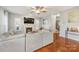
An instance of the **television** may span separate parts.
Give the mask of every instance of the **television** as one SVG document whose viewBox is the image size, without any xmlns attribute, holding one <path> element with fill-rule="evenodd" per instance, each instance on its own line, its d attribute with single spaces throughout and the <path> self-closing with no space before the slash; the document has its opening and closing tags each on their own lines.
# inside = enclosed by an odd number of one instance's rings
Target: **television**
<svg viewBox="0 0 79 59">
<path fill-rule="evenodd" d="M 34 24 L 34 18 L 28 18 L 24 17 L 24 23 L 29 24 Z"/>
</svg>

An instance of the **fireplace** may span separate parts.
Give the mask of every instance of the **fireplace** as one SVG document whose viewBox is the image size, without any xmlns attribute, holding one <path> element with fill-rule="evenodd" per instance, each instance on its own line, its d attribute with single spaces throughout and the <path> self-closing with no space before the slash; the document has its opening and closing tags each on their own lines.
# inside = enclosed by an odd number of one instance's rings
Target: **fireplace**
<svg viewBox="0 0 79 59">
<path fill-rule="evenodd" d="M 27 27 L 26 29 L 26 33 L 31 32 L 32 32 L 32 27 Z"/>
</svg>

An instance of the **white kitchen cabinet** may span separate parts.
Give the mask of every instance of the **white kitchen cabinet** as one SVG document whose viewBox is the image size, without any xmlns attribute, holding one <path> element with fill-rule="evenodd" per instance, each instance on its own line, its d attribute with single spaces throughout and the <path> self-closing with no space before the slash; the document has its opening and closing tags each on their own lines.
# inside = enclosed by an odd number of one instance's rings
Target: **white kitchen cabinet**
<svg viewBox="0 0 79 59">
<path fill-rule="evenodd" d="M 52 32 L 42 30 L 44 31 L 40 32 L 40 39 L 42 39 L 42 46 L 43 44 L 42 48 L 43 47 L 53 42 L 53 37 Z"/>
<path fill-rule="evenodd" d="M 45 31 L 37 33 L 32 33 L 26 34 L 26 52 L 31 52 L 43 47 L 53 42 L 53 37 L 51 32 L 43 32 Z"/>
<path fill-rule="evenodd" d="M 30 35 L 26 35 L 26 52 L 31 52 L 36 50 L 42 47 L 43 45 L 43 41 L 40 36 L 41 35 L 33 34 L 28 34 Z"/>
<path fill-rule="evenodd" d="M 47 32 L 49 33 L 43 33 L 45 34 L 41 35 L 43 40 L 43 46 L 45 46 L 53 42 L 53 37 L 51 32 Z"/>
<path fill-rule="evenodd" d="M 16 38 L 6 41 L 0 42 L 0 52 L 24 52 L 25 50 L 25 38 L 23 37 L 19 37 L 21 38 Z"/>
</svg>

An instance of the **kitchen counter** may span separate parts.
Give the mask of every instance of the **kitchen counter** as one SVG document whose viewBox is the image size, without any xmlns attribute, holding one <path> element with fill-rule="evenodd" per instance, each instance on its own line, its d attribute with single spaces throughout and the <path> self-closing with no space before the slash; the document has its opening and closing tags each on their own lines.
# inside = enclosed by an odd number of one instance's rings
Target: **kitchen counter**
<svg viewBox="0 0 79 59">
<path fill-rule="evenodd" d="M 53 39 L 52 32 L 45 30 L 40 30 L 37 32 L 31 33 L 31 32 L 26 34 L 26 50 L 27 52 L 31 52 L 41 48 L 53 42 Z"/>
</svg>

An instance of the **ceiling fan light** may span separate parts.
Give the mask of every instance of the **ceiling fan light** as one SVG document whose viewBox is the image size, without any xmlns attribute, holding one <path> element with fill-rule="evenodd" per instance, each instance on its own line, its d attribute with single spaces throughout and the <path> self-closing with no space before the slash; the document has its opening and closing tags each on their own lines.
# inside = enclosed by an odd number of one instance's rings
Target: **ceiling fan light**
<svg viewBox="0 0 79 59">
<path fill-rule="evenodd" d="M 42 13 L 43 12 L 47 12 L 47 9 L 45 7 L 41 6 L 37 6 L 32 8 L 34 9 L 32 11 L 38 14 Z"/>
<path fill-rule="evenodd" d="M 34 12 L 37 11 L 33 9 L 32 11 Z"/>
<path fill-rule="evenodd" d="M 36 14 L 40 14 L 40 11 L 38 10 L 34 12 L 38 13 Z"/>
<path fill-rule="evenodd" d="M 48 11 L 44 8 L 40 11 L 45 12 L 46 12 Z"/>
</svg>

